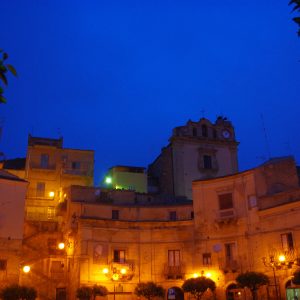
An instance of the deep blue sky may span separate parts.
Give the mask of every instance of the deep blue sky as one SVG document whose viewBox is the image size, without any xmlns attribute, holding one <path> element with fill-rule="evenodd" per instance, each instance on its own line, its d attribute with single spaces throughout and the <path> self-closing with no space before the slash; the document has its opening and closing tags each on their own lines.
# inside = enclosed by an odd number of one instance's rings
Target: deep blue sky
<svg viewBox="0 0 300 300">
<path fill-rule="evenodd" d="M 0 46 L 10 54 L 9 62 L 15 66 L 19 74 L 18 78 L 9 77 L 9 86 L 5 94 L 8 99 L 8 104 L 0 106 L 0 119 L 4 125 L 0 148 L 10 158 L 25 155 L 28 133 L 38 136 L 57 137 L 62 133 L 66 147 L 96 150 L 96 169 L 95 178 L 97 183 L 107 168 L 117 164 L 147 166 L 167 143 L 173 127 L 185 124 L 188 119 L 199 120 L 203 115 L 213 121 L 220 114 L 227 116 L 235 126 L 237 139 L 241 142 L 239 149 L 239 162 L 241 170 L 255 166 L 268 157 L 261 116 L 263 114 L 272 157 L 293 154 L 300 164 L 300 128 L 299 124 L 300 108 L 300 39 L 296 36 L 297 26 L 290 20 L 293 16 L 287 0 L 268 0 L 238 1 L 234 0 L 196 1 L 117 1 L 3 0 L 1 4 L 0 33 Z"/>
</svg>

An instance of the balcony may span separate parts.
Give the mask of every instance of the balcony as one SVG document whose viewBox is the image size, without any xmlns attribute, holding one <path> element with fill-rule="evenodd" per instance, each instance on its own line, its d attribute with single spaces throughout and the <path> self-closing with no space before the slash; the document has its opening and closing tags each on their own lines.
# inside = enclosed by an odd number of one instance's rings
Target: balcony
<svg viewBox="0 0 300 300">
<path fill-rule="evenodd" d="M 220 210 L 217 212 L 216 218 L 216 221 L 219 223 L 227 223 L 233 221 L 235 221 L 237 218 L 235 210 L 232 208 L 228 209 Z"/>
<path fill-rule="evenodd" d="M 108 268 L 103 268 L 103 273 L 110 279 L 116 281 L 126 281 L 131 280 L 134 275 L 134 265 L 133 261 L 126 260 L 125 262 L 116 262 L 112 261 L 108 266 Z"/>
<path fill-rule="evenodd" d="M 55 200 L 56 196 L 54 191 L 52 190 L 41 190 L 30 188 L 27 191 L 27 198 L 37 199 L 50 200 Z"/>
<path fill-rule="evenodd" d="M 56 223 L 58 220 L 59 219 L 55 216 L 47 214 L 49 213 L 35 212 L 27 212 L 26 216 L 26 220 L 29 221 L 38 221 L 49 222 L 53 223 L 54 222 Z"/>
<path fill-rule="evenodd" d="M 221 260 L 219 266 L 221 270 L 225 273 L 231 272 L 234 273 L 239 271 L 241 266 L 240 265 L 239 261 L 236 259 L 232 259 L 226 258 L 228 259 Z"/>
<path fill-rule="evenodd" d="M 76 169 L 68 168 L 64 168 L 62 171 L 62 173 L 66 175 L 83 176 L 89 176 L 90 171 L 83 169 Z"/>
<path fill-rule="evenodd" d="M 179 266 L 170 266 L 166 264 L 164 267 L 164 274 L 167 279 L 183 279 L 185 273 L 184 271 L 184 267 L 181 263 Z"/>
<path fill-rule="evenodd" d="M 30 168 L 33 169 L 39 170 L 52 171 L 56 170 L 56 165 L 55 163 L 49 164 L 43 164 L 35 162 L 30 162 Z"/>
</svg>

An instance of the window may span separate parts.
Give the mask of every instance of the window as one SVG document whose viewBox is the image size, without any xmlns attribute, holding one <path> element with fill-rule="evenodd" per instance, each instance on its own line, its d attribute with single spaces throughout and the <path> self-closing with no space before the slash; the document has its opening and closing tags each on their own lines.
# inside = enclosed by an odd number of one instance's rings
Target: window
<svg viewBox="0 0 300 300">
<path fill-rule="evenodd" d="M 114 220 L 118 220 L 119 218 L 119 210 L 112 210 L 112 219 Z"/>
<path fill-rule="evenodd" d="M 168 250 L 168 266 L 171 267 L 180 266 L 180 250 Z"/>
<path fill-rule="evenodd" d="M 47 210 L 47 219 L 50 220 L 54 219 L 55 215 L 55 207 L 48 207 Z"/>
<path fill-rule="evenodd" d="M 73 161 L 72 164 L 72 169 L 75 170 L 79 170 L 81 166 L 80 162 L 76 161 Z"/>
<path fill-rule="evenodd" d="M 232 209 L 233 208 L 233 204 L 232 193 L 228 193 L 224 194 L 218 195 L 219 202 L 219 206 L 220 210 Z"/>
<path fill-rule="evenodd" d="M 293 238 L 292 233 L 284 233 L 286 234 L 281 234 L 281 238 L 282 246 L 283 250 L 286 251 L 293 250 L 294 248 Z"/>
<path fill-rule="evenodd" d="M 49 155 L 47 154 L 41 154 L 40 167 L 44 169 L 47 169 L 49 166 Z"/>
<path fill-rule="evenodd" d="M 39 197 L 44 197 L 45 195 L 45 183 L 43 182 L 37 182 L 36 189 L 36 196 Z"/>
<path fill-rule="evenodd" d="M 176 211 L 170 211 L 169 214 L 169 220 L 173 221 L 177 220 L 177 216 Z"/>
<path fill-rule="evenodd" d="M 4 259 L 0 259 L 0 271 L 6 271 L 7 269 L 7 260 Z"/>
<path fill-rule="evenodd" d="M 225 258 L 226 264 L 232 264 L 232 263 L 236 258 L 236 243 L 225 243 Z"/>
<path fill-rule="evenodd" d="M 212 157 L 208 155 L 203 155 L 203 165 L 205 169 L 212 169 Z"/>
<path fill-rule="evenodd" d="M 202 257 L 203 261 L 203 265 L 211 265 L 211 253 L 203 253 Z"/>
<path fill-rule="evenodd" d="M 213 129 L 213 138 L 216 139 L 217 137 L 217 133 L 216 129 Z"/>
<path fill-rule="evenodd" d="M 198 128 L 194 127 L 193 126 L 192 131 L 193 136 L 197 136 L 197 129 Z"/>
<path fill-rule="evenodd" d="M 208 130 L 206 125 L 202 125 L 201 127 L 202 131 L 202 136 L 204 137 L 208 137 Z"/>
<path fill-rule="evenodd" d="M 113 253 L 113 261 L 116 262 L 121 263 L 125 263 L 125 250 L 114 250 Z"/>
</svg>

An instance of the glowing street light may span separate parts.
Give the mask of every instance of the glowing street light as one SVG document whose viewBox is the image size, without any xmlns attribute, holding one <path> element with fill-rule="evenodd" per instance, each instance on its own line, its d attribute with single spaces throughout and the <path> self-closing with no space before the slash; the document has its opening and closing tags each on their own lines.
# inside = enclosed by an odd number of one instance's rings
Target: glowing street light
<svg viewBox="0 0 300 300">
<path fill-rule="evenodd" d="M 104 273 L 102 274 L 108 274 L 109 273 L 109 269 L 107 268 L 103 268 L 102 272 Z"/>
<path fill-rule="evenodd" d="M 65 244 L 62 242 L 61 241 L 58 245 L 58 248 L 59 250 L 63 250 L 65 248 Z"/>
<path fill-rule="evenodd" d="M 55 194 L 54 191 L 50 191 L 49 193 L 49 197 L 52 198 L 54 198 Z"/>
<path fill-rule="evenodd" d="M 108 176 L 108 177 L 105 178 L 105 183 L 107 184 L 111 184 L 112 182 L 112 178 Z"/>
<path fill-rule="evenodd" d="M 24 265 L 22 269 L 24 273 L 29 273 L 31 268 L 29 267 L 31 266 L 25 265 L 25 267 Z"/>
</svg>

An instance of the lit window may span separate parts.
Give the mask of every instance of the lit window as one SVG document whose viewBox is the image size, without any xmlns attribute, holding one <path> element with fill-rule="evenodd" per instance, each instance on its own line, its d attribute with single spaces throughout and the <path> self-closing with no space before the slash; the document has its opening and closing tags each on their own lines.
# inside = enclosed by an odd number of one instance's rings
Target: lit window
<svg viewBox="0 0 300 300">
<path fill-rule="evenodd" d="M 171 267 L 180 266 L 180 250 L 168 250 L 168 266 Z"/>
<path fill-rule="evenodd" d="M 212 157 L 208 155 L 203 155 L 203 163 L 204 169 L 212 169 Z"/>
<path fill-rule="evenodd" d="M 294 248 L 293 238 L 292 233 L 284 233 L 286 234 L 281 234 L 282 247 L 284 251 L 286 251 L 293 250 Z"/>
<path fill-rule="evenodd" d="M 114 250 L 113 255 L 113 261 L 116 262 L 121 263 L 125 263 L 125 250 Z"/>
<path fill-rule="evenodd" d="M 203 265 L 211 265 L 211 253 L 203 253 L 202 257 L 203 261 Z"/>
<path fill-rule="evenodd" d="M 112 210 L 112 219 L 114 220 L 118 220 L 119 218 L 119 210 Z"/>
<path fill-rule="evenodd" d="M 233 208 L 233 204 L 232 193 L 228 193 L 224 194 L 218 195 L 219 202 L 219 206 L 220 210 L 232 209 Z"/>
</svg>

